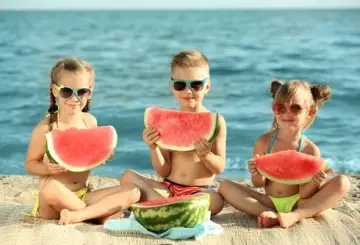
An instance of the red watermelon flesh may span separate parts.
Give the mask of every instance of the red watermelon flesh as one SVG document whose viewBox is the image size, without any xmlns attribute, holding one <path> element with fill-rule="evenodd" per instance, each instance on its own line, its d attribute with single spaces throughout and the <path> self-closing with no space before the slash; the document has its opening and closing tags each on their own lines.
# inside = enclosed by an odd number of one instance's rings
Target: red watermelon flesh
<svg viewBox="0 0 360 245">
<path fill-rule="evenodd" d="M 201 112 L 197 113 L 193 112 L 183 112 L 174 110 L 151 107 L 145 110 L 144 121 L 146 127 L 156 128 L 160 135 L 160 139 L 155 143 L 165 149 L 180 151 L 190 151 L 195 149 L 194 143 L 200 138 L 204 139 L 211 142 L 215 139 L 219 131 L 218 118 L 217 113 L 207 112 Z"/>
<path fill-rule="evenodd" d="M 115 129 L 111 126 L 104 126 L 102 127 L 98 127 L 86 129 L 81 129 L 71 128 L 64 130 L 54 130 L 46 134 L 46 146 L 47 150 L 46 153 L 51 160 L 73 172 L 82 172 L 96 167 L 106 162 L 116 148 L 117 142 L 117 134 Z"/>
<path fill-rule="evenodd" d="M 292 185 L 296 185 L 305 183 L 309 182 L 316 173 L 327 168 L 327 163 L 323 158 L 316 157 L 303 153 L 293 150 L 286 150 L 254 158 L 253 160 L 255 163 L 260 174 L 266 177 L 266 178 L 275 182 Z"/>
</svg>

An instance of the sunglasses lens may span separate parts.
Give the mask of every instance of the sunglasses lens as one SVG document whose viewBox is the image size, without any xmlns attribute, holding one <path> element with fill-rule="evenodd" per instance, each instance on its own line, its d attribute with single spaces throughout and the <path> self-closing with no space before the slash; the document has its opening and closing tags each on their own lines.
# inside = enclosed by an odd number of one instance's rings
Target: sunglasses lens
<svg viewBox="0 0 360 245">
<path fill-rule="evenodd" d="M 202 81 L 192 81 L 190 85 L 193 90 L 196 91 L 201 91 L 203 89 L 204 85 Z"/>
<path fill-rule="evenodd" d="M 173 83 L 173 86 L 176 91 L 181 91 L 185 89 L 186 88 L 186 84 L 185 82 L 177 81 Z"/>
<path fill-rule="evenodd" d="M 66 99 L 70 98 L 73 94 L 73 90 L 70 88 L 64 87 L 60 89 L 59 93 L 62 98 Z"/>
<path fill-rule="evenodd" d="M 87 99 L 89 98 L 91 94 L 91 90 L 87 88 L 81 88 L 83 89 L 79 89 L 77 92 L 78 97 L 82 99 Z"/>
<path fill-rule="evenodd" d="M 286 110 L 286 108 L 284 104 L 277 103 L 273 105 L 273 109 L 274 113 L 279 114 L 281 114 L 285 112 Z"/>
<path fill-rule="evenodd" d="M 290 112 L 295 115 L 297 115 L 301 113 L 302 111 L 302 107 L 300 105 L 296 104 L 292 104 L 290 107 Z"/>
</svg>

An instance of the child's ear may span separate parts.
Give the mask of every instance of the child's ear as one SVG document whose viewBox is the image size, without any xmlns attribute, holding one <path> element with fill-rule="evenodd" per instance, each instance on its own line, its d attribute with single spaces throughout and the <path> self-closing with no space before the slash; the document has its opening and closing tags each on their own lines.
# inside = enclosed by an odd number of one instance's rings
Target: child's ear
<svg viewBox="0 0 360 245">
<path fill-rule="evenodd" d="M 315 108 L 311 108 L 309 111 L 308 117 L 314 117 L 317 113 L 317 108 L 313 107 Z"/>
<path fill-rule="evenodd" d="M 52 83 L 51 88 L 52 93 L 56 99 L 58 96 L 58 91 L 55 84 L 53 84 Z"/>
<path fill-rule="evenodd" d="M 210 81 L 206 83 L 205 86 L 205 94 L 206 94 L 210 91 L 211 87 L 211 81 Z"/>
</svg>

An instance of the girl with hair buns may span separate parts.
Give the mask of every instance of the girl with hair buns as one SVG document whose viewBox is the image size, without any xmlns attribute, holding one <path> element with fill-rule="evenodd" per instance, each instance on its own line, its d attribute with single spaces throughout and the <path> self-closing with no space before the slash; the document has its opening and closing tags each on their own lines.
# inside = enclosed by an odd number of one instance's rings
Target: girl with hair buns
<svg viewBox="0 0 360 245">
<path fill-rule="evenodd" d="M 315 174 L 310 182 L 300 185 L 287 185 L 273 182 L 267 179 L 258 172 L 254 163 L 251 159 L 248 163 L 248 168 L 251 175 L 252 182 L 255 187 L 264 187 L 265 194 L 257 192 L 245 186 L 226 180 L 222 182 L 219 189 L 221 194 L 227 202 L 236 208 L 250 215 L 258 217 L 258 227 L 270 227 L 278 225 L 284 228 L 288 228 L 304 218 L 312 217 L 334 206 L 350 190 L 350 181 L 345 175 L 339 175 L 327 181 L 327 174 L 333 172 L 332 168 Z M 270 131 L 262 135 L 256 140 L 253 151 L 253 157 L 285 150 L 295 150 L 321 158 L 320 150 L 316 144 L 306 137 L 303 130 L 309 128 L 315 119 L 319 108 L 330 98 L 331 90 L 329 86 L 323 85 L 316 85 L 300 80 L 291 80 L 284 83 L 276 79 L 271 82 L 270 92 L 273 98 L 272 109 L 274 116 L 272 127 Z"/>
<path fill-rule="evenodd" d="M 36 201 L 33 210 L 29 215 L 46 219 L 59 219 L 59 224 L 63 225 L 71 223 L 75 223 L 93 219 L 98 222 L 103 222 L 107 219 L 122 217 L 121 210 L 128 208 L 127 204 L 136 202 L 140 197 L 140 191 L 133 185 L 129 184 L 121 186 L 117 186 L 91 191 L 87 184 L 90 171 L 80 172 L 72 172 L 58 165 L 51 162 L 45 154 L 46 141 L 45 134 L 52 130 L 62 130 L 73 127 L 78 128 L 88 128 L 97 127 L 97 120 L 89 112 L 92 93 L 94 85 L 95 72 L 90 64 L 82 60 L 70 58 L 58 61 L 52 69 L 50 76 L 51 81 L 49 88 L 50 105 L 48 111 L 49 115 L 39 122 L 32 133 L 25 162 L 25 168 L 28 173 L 39 176 L 39 190 L 36 195 Z"/>
</svg>

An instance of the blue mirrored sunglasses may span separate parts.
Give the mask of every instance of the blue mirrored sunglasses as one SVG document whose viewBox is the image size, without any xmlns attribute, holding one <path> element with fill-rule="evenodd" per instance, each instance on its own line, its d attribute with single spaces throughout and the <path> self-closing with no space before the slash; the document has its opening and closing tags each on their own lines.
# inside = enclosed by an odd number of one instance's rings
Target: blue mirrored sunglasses
<svg viewBox="0 0 360 245">
<path fill-rule="evenodd" d="M 192 90 L 197 92 L 202 90 L 204 88 L 204 84 L 210 79 L 208 78 L 206 78 L 202 80 L 176 80 L 171 77 L 171 81 L 173 85 L 174 90 L 178 91 L 182 91 L 185 90 L 186 87 L 190 87 Z"/>
</svg>

